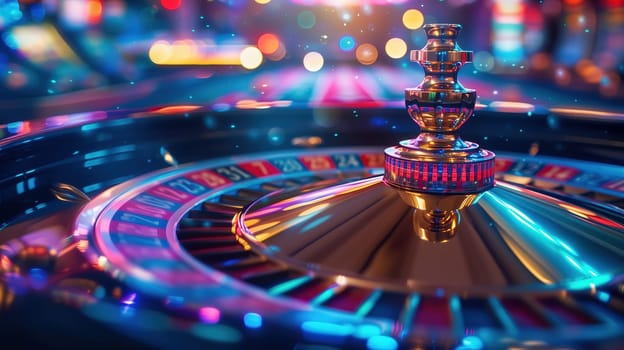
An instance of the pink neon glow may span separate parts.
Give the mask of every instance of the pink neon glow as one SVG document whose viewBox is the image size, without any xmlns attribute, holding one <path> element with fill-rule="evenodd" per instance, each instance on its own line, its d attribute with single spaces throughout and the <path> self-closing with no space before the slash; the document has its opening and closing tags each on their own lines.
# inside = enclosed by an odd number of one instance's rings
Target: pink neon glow
<svg viewBox="0 0 624 350">
<path fill-rule="evenodd" d="M 401 4 L 407 2 L 407 0 L 367 0 L 363 1 L 359 0 L 291 0 L 291 2 L 302 5 L 311 6 L 321 5 L 338 7 L 345 6 L 353 6 L 376 5 L 394 5 Z"/>
<path fill-rule="evenodd" d="M 202 322 L 209 323 L 211 324 L 218 323 L 220 319 L 221 313 L 219 309 L 212 307 L 203 307 L 199 309 L 199 317 Z"/>
</svg>

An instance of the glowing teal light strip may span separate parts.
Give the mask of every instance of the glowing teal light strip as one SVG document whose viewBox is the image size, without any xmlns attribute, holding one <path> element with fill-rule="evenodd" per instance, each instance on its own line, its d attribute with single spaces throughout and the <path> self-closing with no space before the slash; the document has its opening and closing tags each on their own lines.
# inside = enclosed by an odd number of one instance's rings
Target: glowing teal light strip
<svg viewBox="0 0 624 350">
<path fill-rule="evenodd" d="M 333 297 L 336 293 L 336 288 L 339 287 L 335 284 L 334 284 L 328 288 L 310 301 L 311 304 L 316 306 L 320 305 L 324 303 Z"/>
<path fill-rule="evenodd" d="M 452 326 L 454 334 L 458 337 L 462 337 L 464 334 L 464 321 L 463 316 L 461 310 L 461 305 L 460 298 L 456 295 L 450 296 L 449 304 L 452 317 Z"/>
<path fill-rule="evenodd" d="M 488 298 L 488 301 L 492 310 L 499 320 L 504 328 L 509 333 L 517 333 L 517 328 L 514 322 L 509 314 L 505 309 L 498 299 L 498 298 L 492 296 Z"/>
<path fill-rule="evenodd" d="M 421 298 L 419 294 L 414 293 L 409 296 L 406 300 L 406 304 L 404 309 L 400 316 L 399 320 L 402 326 L 402 329 L 400 335 L 401 338 L 405 337 L 406 335 L 410 333 L 413 319 L 416 310 L 419 304 Z"/>
<path fill-rule="evenodd" d="M 367 298 L 358 308 L 355 313 L 355 315 L 359 317 L 363 317 L 367 315 L 372 309 L 375 305 L 381 296 L 382 295 L 382 291 L 378 289 L 375 289 Z"/>
<path fill-rule="evenodd" d="M 273 287 L 268 290 L 269 295 L 273 296 L 280 295 L 287 292 L 292 290 L 306 283 L 312 279 L 312 277 L 306 275 L 282 283 L 277 285 Z"/>
</svg>

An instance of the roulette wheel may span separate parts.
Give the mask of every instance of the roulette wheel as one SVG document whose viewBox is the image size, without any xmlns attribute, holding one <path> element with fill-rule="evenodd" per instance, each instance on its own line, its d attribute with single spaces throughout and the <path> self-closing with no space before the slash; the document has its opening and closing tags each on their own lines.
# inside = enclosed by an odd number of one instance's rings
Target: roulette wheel
<svg viewBox="0 0 624 350">
<path fill-rule="evenodd" d="M 21 347 L 72 348 L 76 347 L 169 348 L 377 349 L 620 348 L 624 340 L 624 171 L 622 114 L 606 110 L 550 108 L 522 103 L 478 104 L 476 90 L 464 88 L 457 79 L 459 69 L 473 60 L 472 52 L 461 49 L 457 43 L 460 24 L 425 24 L 425 47 L 411 52 L 410 60 L 423 66 L 426 78 L 416 87 L 405 86 L 405 101 L 401 106 L 374 100 L 341 102 L 335 95 L 354 93 L 338 83 L 312 108 L 295 104 L 279 108 L 284 101 L 239 101 L 236 108 L 222 108 L 229 95 L 208 106 L 182 104 L 62 115 L 5 124 L 3 132 L 14 135 L 0 141 L 0 278 L 0 333 L 4 342 Z M 280 72 L 279 81 L 301 77 Z"/>
</svg>

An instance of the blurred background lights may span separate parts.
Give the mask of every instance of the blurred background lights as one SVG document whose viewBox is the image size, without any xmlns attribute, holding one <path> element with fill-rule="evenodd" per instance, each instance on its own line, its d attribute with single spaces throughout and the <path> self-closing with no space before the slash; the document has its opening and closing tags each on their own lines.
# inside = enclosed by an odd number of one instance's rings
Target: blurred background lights
<svg viewBox="0 0 624 350">
<path fill-rule="evenodd" d="M 242 50 L 240 57 L 240 61 L 242 66 L 247 69 L 254 69 L 260 66 L 263 60 L 263 56 L 261 51 L 257 47 L 249 46 Z"/>
<path fill-rule="evenodd" d="M 474 50 L 474 63 L 470 69 L 484 79 L 494 76 L 526 75 L 529 79 L 546 79 L 564 90 L 597 92 L 615 101 L 623 95 L 624 48 L 621 38 L 624 27 L 624 2 L 620 0 L 545 0 L 541 1 L 511 0 L 490 0 L 491 6 L 479 6 L 475 0 L 452 0 L 418 4 L 404 0 L 294 0 L 282 2 L 269 0 L 229 1 L 158 0 L 147 1 L 149 10 L 125 0 L 0 0 L 0 40 L 7 52 L 0 56 L 0 68 L 6 72 L 3 79 L 7 101 L 13 92 L 39 96 L 122 83 L 136 84 L 146 77 L 165 75 L 189 65 L 200 66 L 226 65 L 244 69 L 275 69 L 304 65 L 306 73 L 341 66 L 382 64 L 394 68 L 406 68 L 409 49 L 422 47 L 427 39 L 422 25 L 439 21 L 464 24 L 459 45 Z M 361 97 L 376 99 L 396 99 L 403 90 L 383 87 Z M 480 19 L 475 23 L 462 23 L 464 16 Z M 264 64 L 282 60 L 283 65 Z M 307 95 L 297 92 L 297 100 Z M 162 69 L 163 64 L 175 67 Z M 304 57 L 313 50 L 316 54 Z"/>
<path fill-rule="evenodd" d="M 577 74 L 583 78 L 583 79 L 589 83 L 595 84 L 600 82 L 603 75 L 602 70 L 598 67 L 591 61 L 587 59 L 582 59 L 577 62 L 575 67 Z"/>
<path fill-rule="evenodd" d="M 241 55 L 247 47 L 242 45 L 214 45 L 201 41 L 186 39 L 172 42 L 164 40 L 156 40 L 150 47 L 148 51 L 148 56 L 153 63 L 159 65 L 241 65 Z M 260 64 L 262 60 L 262 53 L 256 48 L 260 56 Z M 248 63 L 252 66 L 253 61 Z"/>
<path fill-rule="evenodd" d="M 357 61 L 364 65 L 371 65 L 376 62 L 378 56 L 378 52 L 377 48 L 373 45 L 368 43 L 366 43 L 359 46 L 356 50 L 356 57 Z"/>
<path fill-rule="evenodd" d="M 403 39 L 399 38 L 391 38 L 386 42 L 385 49 L 386 54 L 390 57 L 396 59 L 402 58 L 406 54 L 407 50 L 407 44 Z"/>
<path fill-rule="evenodd" d="M 311 72 L 316 72 L 320 70 L 323 66 L 324 64 L 324 59 L 322 55 L 320 53 L 316 52 L 309 52 L 304 56 L 303 63 L 305 69 Z"/>
<path fill-rule="evenodd" d="M 265 33 L 260 36 L 258 40 L 258 47 L 260 51 L 264 54 L 268 55 L 272 55 L 278 51 L 280 45 L 280 41 L 278 37 L 274 34 L 270 33 Z"/>
<path fill-rule="evenodd" d="M 66 0 L 60 4 L 60 10 L 63 20 L 68 26 L 79 27 L 89 24 L 93 25 L 99 23 L 101 20 L 103 12 L 103 6 L 101 0 Z"/>
<path fill-rule="evenodd" d="M 7 25 L 9 25 L 14 22 L 19 21 L 22 17 L 22 13 L 18 1 L 14 0 L 12 1 L 4 1 L 0 2 L 0 29 Z"/>
<path fill-rule="evenodd" d="M 394 350 L 398 348 L 398 342 L 394 338 L 387 336 L 381 335 L 377 335 L 368 339 L 366 345 L 367 349 L 372 350 Z"/>
<path fill-rule="evenodd" d="M 523 44 L 525 29 L 523 18 L 525 11 L 525 5 L 523 0 L 494 0 L 492 24 L 493 40 L 493 54 L 496 60 L 504 65 L 513 65 L 521 62 L 524 58 L 525 52 Z"/>
<path fill-rule="evenodd" d="M 474 54 L 473 60 L 473 64 L 476 70 L 486 72 L 491 71 L 494 67 L 495 62 L 493 56 L 489 52 L 485 51 L 479 51 Z"/>
<path fill-rule="evenodd" d="M 563 86 L 567 86 L 570 82 L 571 80 L 571 76 L 568 70 L 563 66 L 559 66 L 555 68 L 554 72 L 554 76 L 555 82 L 559 85 Z"/>
<path fill-rule="evenodd" d="M 409 0 L 368 0 L 364 1 L 360 0 L 290 0 L 291 2 L 307 6 L 313 6 L 320 5 L 337 7 L 358 6 L 362 6 L 364 7 L 372 5 L 396 5 L 407 2 Z"/>
<path fill-rule="evenodd" d="M 415 30 L 419 28 L 423 25 L 424 21 L 424 17 L 421 11 L 415 9 L 411 9 L 404 12 L 402 18 L 403 25 L 408 29 Z"/>
<path fill-rule="evenodd" d="M 211 324 L 218 323 L 220 319 L 221 315 L 221 313 L 219 309 L 212 307 L 203 307 L 199 309 L 198 314 L 199 318 L 202 322 Z"/>
<path fill-rule="evenodd" d="M 346 36 L 341 37 L 339 41 L 339 46 L 341 50 L 346 51 L 350 51 L 354 49 L 356 44 L 355 40 L 352 36 L 348 35 L 344 35 Z"/>
<path fill-rule="evenodd" d="M 531 57 L 531 59 L 530 63 L 532 68 L 536 70 L 545 70 L 549 68 L 551 64 L 551 56 L 546 53 L 542 52 L 538 52 Z"/>
<path fill-rule="evenodd" d="M 160 0 L 161 6 L 166 9 L 169 10 L 175 10 L 179 8 L 182 4 L 182 0 Z"/>
<path fill-rule="evenodd" d="M 99 22 L 102 16 L 103 12 L 103 8 L 101 0 L 88 0 L 90 1 L 86 1 L 86 8 L 87 22 L 90 24 L 95 24 Z"/>
<path fill-rule="evenodd" d="M 152 44 L 148 52 L 148 55 L 151 61 L 156 64 L 165 64 L 172 55 L 172 50 L 168 42 L 163 40 L 159 40 Z"/>
<path fill-rule="evenodd" d="M 564 2 L 566 5 L 575 6 L 582 4 L 585 1 L 583 0 L 564 0 Z"/>
<path fill-rule="evenodd" d="M 362 339 L 367 339 L 381 334 L 381 329 L 378 325 L 372 324 L 365 324 L 358 326 L 353 335 L 354 337 Z"/>
<path fill-rule="evenodd" d="M 262 316 L 256 313 L 248 313 L 246 314 L 245 314 L 243 319 L 244 323 L 247 328 L 256 329 L 262 327 Z"/>
<path fill-rule="evenodd" d="M 479 337 L 470 335 L 465 337 L 461 340 L 461 346 L 460 344 L 457 348 L 456 346 L 456 350 L 479 350 L 483 349 L 483 342 Z"/>
<path fill-rule="evenodd" d="M 297 22 L 299 26 L 300 27 L 304 29 L 310 29 L 314 27 L 316 22 L 316 16 L 310 11 L 306 10 L 300 12 L 297 17 Z"/>
<path fill-rule="evenodd" d="M 137 295 L 135 294 L 137 293 L 130 293 L 121 298 L 120 302 L 125 305 L 131 305 L 135 304 Z"/>
<path fill-rule="evenodd" d="M 274 61 L 278 61 L 286 57 L 286 50 L 284 45 L 280 40 L 278 48 L 274 53 L 268 55 L 267 58 Z"/>
<path fill-rule="evenodd" d="M 602 76 L 600 81 L 599 90 L 602 95 L 612 97 L 617 95 L 621 81 L 619 74 L 616 72 L 611 72 Z"/>
</svg>

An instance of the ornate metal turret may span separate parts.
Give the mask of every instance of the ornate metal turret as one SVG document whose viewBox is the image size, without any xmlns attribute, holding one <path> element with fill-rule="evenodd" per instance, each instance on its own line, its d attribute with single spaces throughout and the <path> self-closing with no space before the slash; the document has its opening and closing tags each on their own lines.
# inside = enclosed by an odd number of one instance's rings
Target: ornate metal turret
<svg viewBox="0 0 624 350">
<path fill-rule="evenodd" d="M 424 26 L 428 39 L 424 48 L 411 51 L 411 60 L 421 64 L 425 72 L 425 77 L 418 87 L 405 89 L 405 99 L 408 113 L 422 130 L 417 138 L 401 141 L 399 145 L 385 149 L 385 165 L 384 182 L 398 190 L 402 201 L 419 210 L 414 214 L 425 227 L 430 226 L 435 234 L 418 233 L 424 239 L 440 241 L 451 237 L 458 220 L 456 211 L 475 203 L 482 193 L 494 186 L 494 153 L 480 148 L 476 143 L 464 141 L 458 135 L 459 128 L 473 115 L 476 98 L 476 90 L 464 88 L 457 79 L 458 70 L 472 59 L 472 51 L 464 51 L 457 45 L 457 37 L 461 28 L 460 24 L 430 24 Z"/>
</svg>

